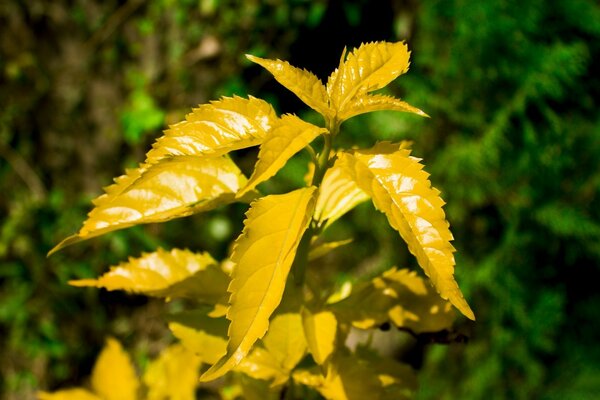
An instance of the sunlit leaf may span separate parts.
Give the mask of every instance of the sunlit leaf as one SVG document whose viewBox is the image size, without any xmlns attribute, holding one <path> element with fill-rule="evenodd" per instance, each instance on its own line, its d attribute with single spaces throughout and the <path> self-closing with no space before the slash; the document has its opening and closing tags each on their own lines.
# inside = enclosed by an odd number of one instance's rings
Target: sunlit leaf
<svg viewBox="0 0 600 400">
<path fill-rule="evenodd" d="M 174 344 L 160 352 L 160 356 L 149 364 L 143 377 L 143 381 L 148 389 L 147 400 L 196 400 L 195 389 L 198 384 L 199 368 L 202 360 L 180 344 Z"/>
<path fill-rule="evenodd" d="M 312 246 L 310 250 L 308 260 L 312 261 L 326 255 L 330 252 L 338 248 L 339 247 L 344 246 L 352 242 L 354 239 L 348 239 L 344 240 L 331 242 L 327 242 Z"/>
<path fill-rule="evenodd" d="M 322 311 L 313 313 L 306 309 L 302 310 L 302 321 L 304 332 L 310 353 L 317 364 L 324 364 L 329 358 L 335 349 L 337 328 L 337 321 L 334 314 L 328 311 Z"/>
<path fill-rule="evenodd" d="M 207 253 L 194 253 L 188 250 L 173 249 L 170 252 L 160 249 L 155 252 L 145 254 L 138 258 L 131 257 L 128 262 L 122 263 L 97 279 L 85 279 L 68 282 L 75 286 L 91 286 L 113 290 L 121 290 L 153 296 L 171 298 L 187 298 L 210 304 L 224 302 L 229 281 L 229 277 L 223 272 L 219 264 Z"/>
<path fill-rule="evenodd" d="M 277 173 L 293 155 L 301 150 L 318 136 L 327 130 L 311 124 L 293 115 L 284 115 L 280 121 L 268 135 L 260 147 L 258 158 L 254 171 L 244 188 L 238 192 L 238 197 L 243 195 L 254 188 L 258 184 L 268 179 Z"/>
<path fill-rule="evenodd" d="M 238 365 L 251 349 L 255 342 L 265 334 L 269 325 L 269 318 L 281 301 L 285 287 L 286 280 L 301 238 L 309 223 L 314 206 L 314 187 L 300 189 L 283 195 L 272 195 L 261 198 L 252 203 L 247 215 L 243 232 L 236 241 L 231 260 L 236 263 L 229 288 L 231 293 L 229 310 L 227 316 L 231 321 L 228 332 L 229 338 L 226 355 L 200 378 L 205 381 L 216 379 Z"/>
<path fill-rule="evenodd" d="M 313 74 L 305 70 L 294 67 L 285 61 L 264 59 L 250 55 L 245 56 L 251 61 L 260 65 L 271 73 L 278 82 L 298 96 L 303 102 L 316 111 L 323 115 L 331 115 L 331 111 L 329 108 L 327 95 L 325 87 L 319 79 Z"/>
<path fill-rule="evenodd" d="M 388 143 L 380 143 L 370 150 L 355 151 L 351 153 L 343 153 L 338 156 L 339 167 L 344 169 L 365 193 L 370 195 L 377 209 L 385 213 L 391 226 L 398 231 L 408 246 L 409 251 L 413 254 L 442 297 L 448 300 L 470 319 L 474 319 L 474 314 L 466 302 L 453 276 L 455 262 L 453 254 L 454 249 L 450 242 L 453 238 L 442 207 L 444 203 L 438 190 L 432 187 L 427 175 L 418 159 L 410 156 L 410 151 Z"/>
<path fill-rule="evenodd" d="M 147 155 L 146 163 L 154 163 L 167 156 L 190 155 L 221 155 L 231 151 L 260 144 L 273 125 L 278 119 L 271 105 L 263 100 L 251 96 L 247 99 L 236 96 L 232 97 L 225 97 L 217 101 L 201 105 L 186 116 L 186 120 L 171 126 L 155 143 Z"/>
<path fill-rule="evenodd" d="M 336 161 L 333 166 L 326 171 L 319 189 L 314 218 L 322 225 L 328 226 L 359 204 L 369 199 L 369 197 L 356 183 L 348 173 L 338 166 Z"/>
<path fill-rule="evenodd" d="M 361 96 L 368 92 L 382 88 L 408 70 L 410 52 L 409 52 L 405 43 L 401 42 L 392 43 L 386 42 L 375 42 L 362 45 L 350 53 L 344 62 L 343 58 L 338 69 L 330 77 L 327 83 L 327 91 L 329 95 L 331 104 L 340 115 L 344 113 L 348 102 L 356 96 Z"/>
<path fill-rule="evenodd" d="M 226 354 L 227 338 L 227 321 L 223 318 L 212 318 L 207 316 L 205 312 L 197 311 L 189 311 L 174 315 L 169 318 L 169 328 L 175 337 L 179 339 L 184 347 L 199 357 L 202 362 L 209 364 L 213 364 Z"/>
<path fill-rule="evenodd" d="M 233 201 L 235 194 L 247 181 L 237 166 L 228 157 L 208 157 L 176 156 L 152 165 L 144 165 L 137 169 L 128 170 L 126 174 L 116 179 L 114 184 L 106 188 L 106 193 L 94 200 L 95 207 L 89 214 L 82 228 L 77 234 L 66 239 L 54 248 L 50 254 L 68 245 L 109 232 L 139 224 L 161 222 L 190 215 L 197 212 L 209 210 L 223 204 Z"/>
<path fill-rule="evenodd" d="M 365 94 L 350 100 L 347 105 L 338 117 L 342 121 L 361 114 L 376 111 L 388 110 L 414 113 L 421 116 L 428 116 L 423 111 L 399 99 L 390 96 Z"/>
<path fill-rule="evenodd" d="M 47 392 L 39 392 L 37 395 L 38 400 L 104 400 L 99 397 L 85 389 L 74 388 L 72 389 L 66 389 L 51 393 Z"/>
<path fill-rule="evenodd" d="M 137 394 L 139 387 L 139 381 L 129 355 L 122 348 L 118 341 L 112 338 L 108 338 L 105 346 L 98 358 L 94 366 L 91 379 L 94 391 L 100 397 L 105 400 L 132 400 L 137 398 Z"/>
</svg>

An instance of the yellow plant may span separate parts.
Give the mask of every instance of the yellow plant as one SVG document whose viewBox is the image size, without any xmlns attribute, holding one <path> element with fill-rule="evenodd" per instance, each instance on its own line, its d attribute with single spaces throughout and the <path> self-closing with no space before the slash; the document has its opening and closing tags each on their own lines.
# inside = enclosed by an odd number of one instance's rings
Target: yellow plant
<svg viewBox="0 0 600 400">
<path fill-rule="evenodd" d="M 386 322 L 418 334 L 448 329 L 455 319 L 451 304 L 470 320 L 475 317 L 454 279 L 454 249 L 439 190 L 433 188 L 419 159 L 412 156 L 408 143 L 381 142 L 369 149 L 340 149 L 335 146 L 342 122 L 356 115 L 379 110 L 396 110 L 426 116 L 422 111 L 394 97 L 370 93 L 385 86 L 408 70 L 410 54 L 405 43 L 368 42 L 343 57 L 325 85 L 313 74 L 283 61 L 247 57 L 267 70 L 282 84 L 323 117 L 324 126 L 317 126 L 292 115 L 277 116 L 270 104 L 258 98 L 226 97 L 194 109 L 185 120 L 169 128 L 148 153 L 144 163 L 115 180 L 98 199 L 80 231 L 55 247 L 51 253 L 73 243 L 137 224 L 161 222 L 201 212 L 236 201 L 250 203 L 243 230 L 235 242 L 229 259 L 218 262 L 208 254 L 176 249 L 169 251 L 160 249 L 112 268 L 99 279 L 73 281 L 73 285 L 125 290 L 169 299 L 183 296 L 209 306 L 209 311 L 194 310 L 170 322 L 170 330 L 206 365 L 199 381 L 209 382 L 226 375 L 238 392 L 221 395 L 230 399 L 240 392 L 247 398 L 270 398 L 301 384 L 312 388 L 328 399 L 406 398 L 414 391 L 414 376 L 409 367 L 361 349 L 352 351 L 344 345 L 351 327 L 370 330 Z M 331 288 L 306 283 L 306 268 L 314 268 L 319 257 L 348 242 L 317 243 L 323 231 L 355 206 L 369 199 L 401 236 L 436 290 L 413 272 L 393 268 L 372 280 L 333 296 Z M 263 195 L 255 188 L 270 178 L 303 148 L 313 156 L 307 186 L 288 193 Z M 229 157 L 228 152 L 252 146 L 261 146 L 253 174 L 247 179 Z M 313 147 L 312 142 L 321 137 L 322 146 Z M 92 378 L 97 395 L 103 394 Z M 266 380 L 271 386 L 255 383 Z"/>
</svg>

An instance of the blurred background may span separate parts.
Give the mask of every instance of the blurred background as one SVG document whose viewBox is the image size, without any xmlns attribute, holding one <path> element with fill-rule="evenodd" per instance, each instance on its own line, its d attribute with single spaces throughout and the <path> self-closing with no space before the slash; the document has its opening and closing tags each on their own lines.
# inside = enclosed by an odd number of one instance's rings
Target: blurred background
<svg viewBox="0 0 600 400">
<path fill-rule="evenodd" d="M 97 276 L 111 265 L 157 247 L 185 247 L 223 257 L 240 229 L 244 206 L 235 206 L 180 220 L 128 229 L 70 247 L 48 259 L 45 253 L 63 238 L 77 231 L 91 207 L 90 200 L 126 168 L 136 166 L 164 127 L 182 119 L 192 107 L 223 95 L 256 95 L 272 102 L 279 113 L 292 112 L 317 122 L 317 117 L 261 69 L 245 60 L 244 53 L 285 60 L 315 72 L 323 81 L 337 65 L 343 48 L 374 40 L 406 40 L 412 52 L 410 71 L 392 84 L 389 91 L 429 113 L 430 119 L 385 111 L 359 117 L 344 124 L 340 145 L 372 146 L 377 140 L 413 140 L 414 155 L 423 158 L 434 185 L 442 191 L 457 248 L 457 279 L 479 320 L 474 324 L 460 318 L 456 329 L 470 337 L 468 343 L 417 345 L 409 360 L 420 371 L 419 399 L 594 399 L 600 394 L 600 290 L 600 74 L 600 30 L 600 6 L 596 0 L 491 0 L 267 1 L 187 0 L 4 0 L 0 7 L 0 399 L 31 399 L 38 388 L 50 390 L 80 384 L 88 374 L 107 334 L 119 337 L 140 365 L 171 339 L 163 321 L 164 304 L 141 297 L 67 286 L 68 279 Z M 327 232 L 333 238 L 355 237 L 355 244 L 325 259 L 326 267 L 337 281 L 397 266 L 415 268 L 416 263 L 383 216 L 364 203 Z M 265 190 L 274 192 L 301 185 L 307 158 L 300 153 Z M 253 150 L 237 153 L 236 159 L 248 173 L 257 153 Z"/>
</svg>

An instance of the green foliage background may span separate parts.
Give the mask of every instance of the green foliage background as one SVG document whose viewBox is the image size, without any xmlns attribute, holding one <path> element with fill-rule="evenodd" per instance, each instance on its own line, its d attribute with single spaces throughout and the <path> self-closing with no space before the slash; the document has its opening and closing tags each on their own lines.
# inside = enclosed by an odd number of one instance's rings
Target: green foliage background
<svg viewBox="0 0 600 400">
<path fill-rule="evenodd" d="M 138 162 L 165 125 L 179 121 L 191 107 L 222 95 L 251 94 L 273 101 L 279 112 L 295 112 L 308 119 L 316 118 L 265 72 L 245 61 L 243 54 L 286 59 L 325 78 L 337 64 L 341 49 L 372 40 L 406 40 L 413 51 L 411 69 L 390 90 L 428 113 L 432 119 L 384 112 L 359 117 L 343 125 L 347 143 L 368 146 L 379 140 L 413 139 L 415 155 L 424 158 L 434 184 L 442 190 L 458 253 L 457 278 L 478 318 L 476 323 L 459 322 L 457 330 L 470 336 L 469 344 L 431 345 L 406 340 L 398 355 L 421 370 L 420 399 L 592 399 L 600 391 L 599 299 L 600 257 L 600 76 L 593 73 L 600 68 L 600 6 L 593 0 L 553 1 L 532 0 L 444 1 L 270 1 L 180 0 L 76 1 L 10 0 L 0 4 L 0 398 L 32 399 L 37 388 L 52 389 L 80 383 L 88 373 L 107 333 L 120 337 L 142 365 L 170 339 L 161 318 L 165 307 L 141 297 L 68 287 L 68 279 L 94 276 L 129 256 L 160 247 L 186 247 L 222 256 L 240 228 L 244 207 L 231 207 L 179 221 L 130 229 L 74 246 L 46 260 L 45 254 L 52 246 L 78 228 L 100 188 Z M 339 282 L 380 271 L 394 264 L 403 267 L 416 265 L 380 215 L 373 216 L 371 207 L 363 204 L 327 233 L 334 238 L 356 237 L 355 245 L 326 259 L 323 271 L 339 276 Z M 302 154 L 279 174 L 277 183 L 264 189 L 278 191 L 297 185 L 303 178 Z M 249 172 L 257 153 L 248 150 L 237 155 L 242 168 Z"/>
</svg>

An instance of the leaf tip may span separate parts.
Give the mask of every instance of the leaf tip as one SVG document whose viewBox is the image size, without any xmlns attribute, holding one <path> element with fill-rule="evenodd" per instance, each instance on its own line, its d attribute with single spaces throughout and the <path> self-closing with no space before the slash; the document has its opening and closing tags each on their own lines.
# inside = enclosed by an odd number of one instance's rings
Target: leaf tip
<svg viewBox="0 0 600 400">
<path fill-rule="evenodd" d="M 84 239 L 80 236 L 76 234 L 77 235 L 72 235 L 66 238 L 54 247 L 47 253 L 46 257 L 49 257 L 66 247 L 83 240 Z"/>
</svg>

